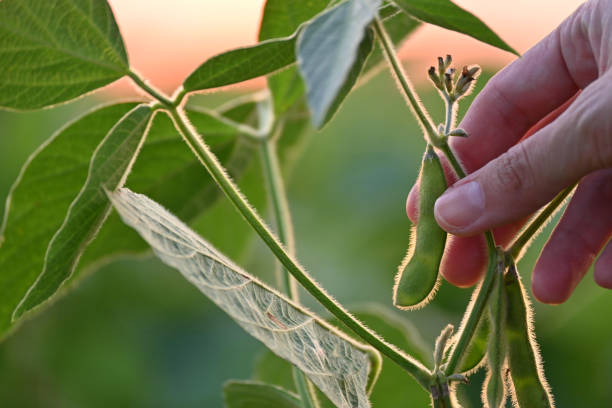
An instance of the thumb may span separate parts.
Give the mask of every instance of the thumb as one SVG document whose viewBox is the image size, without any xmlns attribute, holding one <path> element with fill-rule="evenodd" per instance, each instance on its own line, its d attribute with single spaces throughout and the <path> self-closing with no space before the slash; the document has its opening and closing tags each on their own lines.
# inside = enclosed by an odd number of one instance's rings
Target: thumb
<svg viewBox="0 0 612 408">
<path fill-rule="evenodd" d="M 612 167 L 612 118 L 606 108 L 612 103 L 612 73 L 607 73 L 582 91 L 572 105 L 556 120 L 454 185 L 439 198 L 435 205 L 435 215 L 440 226 L 449 232 L 459 235 L 470 235 L 517 220 L 532 213 L 549 201 L 560 191 L 594 170 Z"/>
</svg>

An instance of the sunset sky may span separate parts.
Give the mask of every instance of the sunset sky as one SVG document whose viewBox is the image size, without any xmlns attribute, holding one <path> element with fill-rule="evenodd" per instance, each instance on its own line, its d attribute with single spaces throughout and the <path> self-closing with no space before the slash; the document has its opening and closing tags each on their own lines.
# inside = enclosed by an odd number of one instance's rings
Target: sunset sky
<svg viewBox="0 0 612 408">
<path fill-rule="evenodd" d="M 176 88 L 191 71 L 207 58 L 229 49 L 255 43 L 264 0 L 175 0 L 171 2 L 158 0 L 110 0 L 121 30 L 124 37 L 132 65 L 154 84 L 169 92 Z M 575 0 L 520 0 L 506 1 L 484 0 L 456 0 L 455 3 L 477 15 L 513 47 L 522 53 L 552 30 L 583 1 Z M 471 38 L 436 27 L 427 25 L 414 34 L 401 50 L 401 55 L 410 67 L 420 67 L 413 74 L 413 79 L 417 82 L 424 77 L 425 68 L 439 55 L 449 53 L 453 55 L 457 64 L 478 64 L 486 66 L 500 66 L 511 61 L 514 56 L 479 42 Z M 125 84 L 119 89 L 125 89 Z"/>
</svg>

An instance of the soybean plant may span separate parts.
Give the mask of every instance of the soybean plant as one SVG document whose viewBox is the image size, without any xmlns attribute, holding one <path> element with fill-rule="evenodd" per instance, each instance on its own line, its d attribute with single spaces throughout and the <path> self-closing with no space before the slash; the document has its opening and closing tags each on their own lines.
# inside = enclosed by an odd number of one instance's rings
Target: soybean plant
<svg viewBox="0 0 612 408">
<path fill-rule="evenodd" d="M 201 63 L 172 95 L 165 95 L 131 67 L 113 11 L 105 0 L 2 0 L 0 8 L 0 107 L 11 110 L 34 110 L 67 102 L 126 76 L 144 96 L 136 101 L 98 107 L 65 126 L 30 157 L 12 188 L 2 228 L 0 255 L 0 336 L 5 336 L 20 320 L 47 305 L 63 289 L 111 258 L 154 252 L 157 257 L 174 268 L 248 332 L 293 367 L 286 385 L 260 380 L 231 382 L 225 387 L 226 407 L 270 407 L 315 408 L 331 404 L 341 408 L 368 408 L 378 380 L 395 367 L 407 372 L 430 396 L 433 407 L 460 407 L 455 387 L 483 365 L 488 368 L 481 399 L 487 407 L 504 407 L 508 391 L 517 407 L 551 407 L 553 403 L 535 340 L 532 312 L 515 266 L 527 243 L 572 190 L 565 191 L 525 228 L 510 249 L 497 247 L 490 231 L 485 233 L 489 258 L 488 271 L 473 293 L 458 331 L 448 324 L 437 339 L 432 356 L 398 338 L 395 346 L 370 327 L 395 329 L 404 324 L 377 309 L 349 312 L 309 275 L 294 255 L 295 240 L 283 174 L 305 135 L 308 121 L 318 129 L 330 122 L 348 94 L 387 62 L 427 141 L 419 182 L 419 214 L 414 245 L 399 270 L 393 295 L 395 305 L 405 310 L 424 306 L 434 297 L 447 235 L 435 222 L 432 205 L 447 186 L 440 159 L 443 155 L 459 179 L 466 175 L 448 142 L 451 137 L 470 137 L 455 126 L 456 104 L 473 89 L 479 67 L 452 68 L 452 57 L 441 58 L 427 73 L 446 105 L 445 123 L 435 126 L 413 88 L 394 49 L 424 22 L 466 34 L 511 53 L 518 54 L 478 18 L 448 0 L 359 0 L 265 1 L 257 44 L 224 52 Z M 190 226 L 224 195 L 278 260 L 277 287 L 262 282 L 194 232 Z M 190 98 L 194 94 L 266 75 L 268 88 L 233 100 L 217 109 L 205 109 Z M 253 179 L 262 180 L 273 215 L 270 228 L 237 186 L 253 157 L 259 157 L 262 173 Z M 298 294 L 298 284 L 333 315 L 333 324 L 301 306 Z M 380 371 L 383 357 L 396 366 Z M 263 359 L 262 371 L 271 370 Z"/>
</svg>

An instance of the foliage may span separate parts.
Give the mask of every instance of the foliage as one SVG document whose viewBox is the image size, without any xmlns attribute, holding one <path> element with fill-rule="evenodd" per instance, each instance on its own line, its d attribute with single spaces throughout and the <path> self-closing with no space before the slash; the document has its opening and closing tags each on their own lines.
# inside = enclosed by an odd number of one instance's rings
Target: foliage
<svg viewBox="0 0 612 408">
<path fill-rule="evenodd" d="M 509 281 L 516 275 L 513 264 L 522 248 L 512 247 L 507 253 L 496 247 L 490 231 L 486 233 L 489 252 L 489 271 L 474 293 L 457 334 L 449 324 L 437 340 L 432 359 L 425 355 L 417 333 L 404 334 L 405 328 L 379 308 L 354 316 L 313 280 L 295 258 L 291 220 L 281 172 L 292 160 L 292 149 L 300 144 L 308 108 L 312 124 L 319 129 L 331 120 L 353 88 L 385 57 L 423 131 L 426 140 L 444 153 L 458 177 L 466 176 L 448 144 L 449 136 L 467 136 L 454 123 L 455 104 L 471 89 L 478 67 L 452 71 L 450 55 L 428 72 L 446 103 L 446 123 L 437 128 L 408 81 L 394 50 L 422 21 L 463 33 L 505 50 L 515 52 L 479 19 L 447 0 L 431 2 L 416 0 L 360 0 L 287 2 L 283 0 L 267 0 L 257 45 L 225 52 L 202 63 L 169 98 L 131 70 L 117 24 L 106 0 L 55 0 L 42 3 L 29 0 L 0 1 L 0 106 L 10 109 L 37 109 L 68 101 L 126 76 L 154 99 L 149 103 L 114 105 L 98 108 L 62 129 L 29 159 L 10 194 L 3 223 L 0 259 L 0 336 L 33 310 L 55 298 L 62 288 L 110 257 L 146 252 L 147 245 L 127 226 L 137 231 L 162 261 L 175 268 L 233 318 L 244 329 L 293 366 L 293 382 L 282 388 L 269 383 L 231 382 L 224 388 L 227 407 L 276 405 L 309 408 L 329 405 L 366 408 L 379 376 L 382 357 L 430 394 L 434 407 L 458 407 L 455 386 L 484 361 L 483 352 L 488 347 L 488 367 L 496 374 L 485 383 L 496 385 L 482 396 L 500 407 L 505 403 L 503 369 L 510 367 L 510 390 L 516 405 L 532 407 L 531 393 L 553 406 L 531 325 L 531 312 L 520 282 L 506 288 L 507 295 L 489 296 L 494 286 L 501 288 L 502 273 Z M 222 192 L 275 256 L 284 295 L 251 276 L 163 208 L 162 204 L 188 223 L 205 213 Z M 244 81 L 267 74 L 270 94 L 254 96 L 213 112 L 184 106 L 193 93 Z M 233 180 L 241 177 L 256 150 L 260 150 L 268 200 L 274 212 L 276 234 L 264 222 Z M 335 317 L 334 327 L 300 305 L 296 281 Z M 442 182 L 424 192 L 429 208 L 445 187 Z M 390 384 L 398 375 L 389 369 L 380 376 L 380 384 Z M 517 242 L 527 242 L 540 225 L 531 225 Z M 441 248 L 447 235 L 439 232 L 431 244 Z M 266 363 L 258 371 L 265 381 L 269 370 Z M 439 259 L 427 273 L 436 278 Z M 125 188 L 126 184 L 162 203 Z M 429 243 L 416 246 L 422 256 Z M 110 211 L 114 207 L 127 227 Z M 428 298 L 434 279 L 422 298 Z M 563 199 L 551 203 L 553 210 Z M 482 317 L 487 305 L 491 313 Z M 547 221 L 536 217 L 534 224 Z"/>
</svg>

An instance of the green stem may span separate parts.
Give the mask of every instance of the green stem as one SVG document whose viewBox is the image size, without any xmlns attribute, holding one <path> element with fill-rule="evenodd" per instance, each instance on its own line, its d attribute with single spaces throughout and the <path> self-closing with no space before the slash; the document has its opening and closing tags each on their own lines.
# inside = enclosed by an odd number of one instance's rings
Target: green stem
<svg viewBox="0 0 612 408">
<path fill-rule="evenodd" d="M 525 248 L 528 244 L 537 234 L 576 187 L 576 184 L 573 185 L 563 190 L 541 211 L 521 233 L 515 240 L 508 251 L 507 251 L 516 263 L 522 256 Z"/>
<path fill-rule="evenodd" d="M 261 141 L 260 148 L 264 175 L 277 227 L 277 234 L 280 241 L 287 249 L 288 253 L 295 256 L 295 249 L 293 229 L 289 207 L 278 161 L 275 142 L 269 138 Z M 298 293 L 295 281 L 291 276 L 286 269 L 282 268 L 282 280 L 284 291 L 290 295 L 291 299 L 298 301 Z M 280 127 L 276 131 L 281 131 Z"/>
<path fill-rule="evenodd" d="M 409 104 L 424 131 L 428 142 L 437 147 L 439 138 L 435 127 L 430 117 L 425 108 L 420 101 L 396 54 L 392 40 L 389 37 L 381 21 L 377 17 L 372 24 L 374 28 L 394 75 L 398 81 Z"/>
<path fill-rule="evenodd" d="M 161 103 L 167 107 L 174 107 L 178 105 L 184 94 L 181 95 L 177 102 L 171 100 L 165 95 L 154 87 L 150 85 L 144 80 L 136 73 L 134 71 L 130 71 L 128 75 L 139 87 Z"/>
<path fill-rule="evenodd" d="M 304 270 L 286 251 L 278 240 L 267 227 L 255 211 L 248 203 L 235 184 L 227 174 L 216 157 L 191 125 L 183 112 L 173 108 L 168 111 L 181 135 L 191 149 L 207 170 L 215 182 L 282 264 L 311 295 L 336 317 L 365 341 L 410 373 L 423 387 L 427 387 L 430 376 L 429 371 L 418 361 L 389 344 L 378 335 L 352 316 L 346 309 L 332 299 Z"/>
<path fill-rule="evenodd" d="M 260 145 L 264 176 L 268 190 L 269 200 L 272 206 L 277 227 L 277 233 L 280 241 L 287 249 L 290 255 L 295 256 L 295 242 L 289 206 L 280 169 L 276 147 L 276 134 L 262 140 Z M 294 366 L 293 371 L 294 381 L 301 398 L 303 404 L 303 408 L 318 408 L 317 398 L 314 394 L 314 388 L 308 384 L 308 380 L 303 372 Z M 299 293 L 294 280 L 285 268 L 281 267 L 281 277 L 285 293 L 287 293 L 292 300 L 299 303 Z M 275 132 L 282 132 L 283 126 L 280 122 L 276 127 Z"/>
<path fill-rule="evenodd" d="M 455 120 L 454 109 L 456 101 L 451 99 L 449 95 L 445 95 L 446 111 L 446 115 L 445 128 L 444 132 L 447 136 L 455 126 Z"/>
<path fill-rule="evenodd" d="M 488 251 L 488 268 L 485 276 L 481 284 L 477 290 L 470 305 L 465 312 L 458 339 L 451 352 L 445 371 L 447 375 L 453 374 L 459 363 L 471 340 L 484 311 L 494 280 L 497 264 L 496 260 L 499 255 L 495 246 L 495 242 L 491 231 L 486 231 L 485 235 Z M 466 173 L 452 150 L 448 144 L 444 143 L 440 148 L 444 153 L 459 178 L 464 178 Z"/>
</svg>

